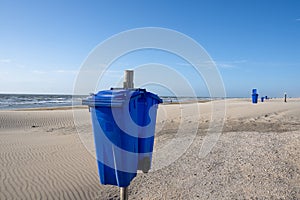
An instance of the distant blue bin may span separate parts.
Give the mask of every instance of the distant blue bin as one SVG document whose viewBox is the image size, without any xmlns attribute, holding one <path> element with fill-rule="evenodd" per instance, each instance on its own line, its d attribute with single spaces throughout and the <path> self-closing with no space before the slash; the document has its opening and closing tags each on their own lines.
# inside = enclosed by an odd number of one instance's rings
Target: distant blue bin
<svg viewBox="0 0 300 200">
<path fill-rule="evenodd" d="M 258 98 L 257 89 L 252 89 L 252 103 L 256 104 L 258 102 Z"/>
<path fill-rule="evenodd" d="M 264 97 L 261 97 L 261 102 L 264 102 Z"/>
<path fill-rule="evenodd" d="M 127 187 L 140 169 L 146 172 L 150 169 L 152 156 L 157 107 L 163 101 L 156 95 L 148 92 L 144 89 L 133 89 L 125 90 L 121 89 L 115 90 L 112 89 L 99 92 L 83 101 L 83 104 L 89 106 L 91 111 L 93 129 L 100 182 L 103 184 L 116 185 L 120 187 Z"/>
<path fill-rule="evenodd" d="M 258 94 L 252 94 L 252 103 L 256 104 L 258 101 Z"/>
</svg>

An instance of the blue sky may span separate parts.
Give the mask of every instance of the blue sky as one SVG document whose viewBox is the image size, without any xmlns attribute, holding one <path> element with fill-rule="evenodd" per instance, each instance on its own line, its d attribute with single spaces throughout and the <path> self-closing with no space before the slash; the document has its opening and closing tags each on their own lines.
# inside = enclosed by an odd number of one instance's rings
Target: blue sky
<svg viewBox="0 0 300 200">
<path fill-rule="evenodd" d="M 72 93 L 74 80 L 81 65 L 90 52 L 101 42 L 115 34 L 129 29 L 145 27 L 160 27 L 173 29 L 189 36 L 205 48 L 217 65 L 223 79 L 227 95 L 233 97 L 247 97 L 253 88 L 257 88 L 261 94 L 277 97 L 282 96 L 284 92 L 293 97 L 300 97 L 300 0 L 248 0 L 166 1 L 145 1 L 61 1 L 57 0 L 49 1 L 28 1 L 0 0 L 0 93 Z M 107 78 L 106 88 L 112 79 L 119 80 L 123 69 L 145 62 L 160 62 L 168 65 L 180 71 L 178 64 L 178 59 L 164 53 L 147 51 L 123 58 L 112 67 L 114 74 Z M 185 69 L 181 71 L 186 73 L 187 77 L 198 92 L 198 96 L 208 96 L 205 85 Z M 117 64 L 123 65 L 118 69 Z"/>
</svg>

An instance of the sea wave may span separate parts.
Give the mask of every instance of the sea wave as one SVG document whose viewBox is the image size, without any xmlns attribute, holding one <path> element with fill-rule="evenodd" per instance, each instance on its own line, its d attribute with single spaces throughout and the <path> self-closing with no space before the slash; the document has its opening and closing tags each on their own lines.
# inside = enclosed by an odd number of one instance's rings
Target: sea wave
<svg viewBox="0 0 300 200">
<path fill-rule="evenodd" d="M 57 107 L 66 106 L 79 105 L 81 104 L 81 100 L 87 96 L 83 96 L 61 95 L 46 95 L 24 94 L 0 94 L 0 109 L 3 110 L 7 109 L 9 110 L 27 108 L 51 107 Z"/>
</svg>

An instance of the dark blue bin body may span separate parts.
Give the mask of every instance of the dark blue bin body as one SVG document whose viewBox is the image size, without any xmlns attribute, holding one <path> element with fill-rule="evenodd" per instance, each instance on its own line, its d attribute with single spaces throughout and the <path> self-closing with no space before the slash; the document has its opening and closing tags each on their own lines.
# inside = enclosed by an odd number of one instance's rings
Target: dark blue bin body
<svg viewBox="0 0 300 200">
<path fill-rule="evenodd" d="M 91 111 L 93 129 L 100 182 L 103 184 L 116 185 L 120 187 L 127 187 L 136 175 L 138 168 L 146 172 L 150 169 L 153 148 L 157 106 L 163 101 L 157 96 L 143 89 L 122 90 L 109 90 L 101 91 L 85 100 L 83 104 L 89 106 Z"/>
<path fill-rule="evenodd" d="M 252 94 L 252 103 L 256 104 L 258 101 L 258 94 Z"/>
<path fill-rule="evenodd" d="M 264 102 L 264 97 L 261 97 L 261 102 Z"/>
<path fill-rule="evenodd" d="M 258 102 L 258 98 L 257 89 L 252 89 L 252 103 L 256 104 Z"/>
<path fill-rule="evenodd" d="M 151 167 L 152 154 L 153 150 L 154 139 L 155 125 L 155 120 L 151 121 L 151 119 L 156 119 L 156 115 L 157 105 L 162 102 L 162 100 L 157 98 L 157 96 L 153 94 L 148 92 L 143 95 L 137 99 L 137 104 L 138 116 L 136 122 L 140 127 L 138 129 L 138 153 L 139 151 L 138 160 L 138 170 L 142 170 L 144 173 L 148 172 Z"/>
</svg>

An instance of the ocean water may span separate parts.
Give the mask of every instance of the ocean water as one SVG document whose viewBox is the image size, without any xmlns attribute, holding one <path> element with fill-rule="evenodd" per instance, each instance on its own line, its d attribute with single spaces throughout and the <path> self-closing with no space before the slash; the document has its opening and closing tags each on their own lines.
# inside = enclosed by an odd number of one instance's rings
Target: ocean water
<svg viewBox="0 0 300 200">
<path fill-rule="evenodd" d="M 55 107 L 72 106 L 72 104 L 77 105 L 81 105 L 81 100 L 87 96 L 76 96 L 68 95 L 56 95 L 24 94 L 0 94 L 0 110 L 11 110 L 27 108 L 34 108 L 51 107 Z"/>
<path fill-rule="evenodd" d="M 0 94 L 0 110 L 12 110 L 28 108 L 33 108 L 56 107 L 60 107 L 76 105 L 81 105 L 83 99 L 85 99 L 88 95 L 84 96 L 62 95 L 57 95 L 23 94 Z M 193 102 L 206 101 L 212 100 L 211 98 L 205 97 L 178 97 L 160 96 L 165 104 Z"/>
</svg>

